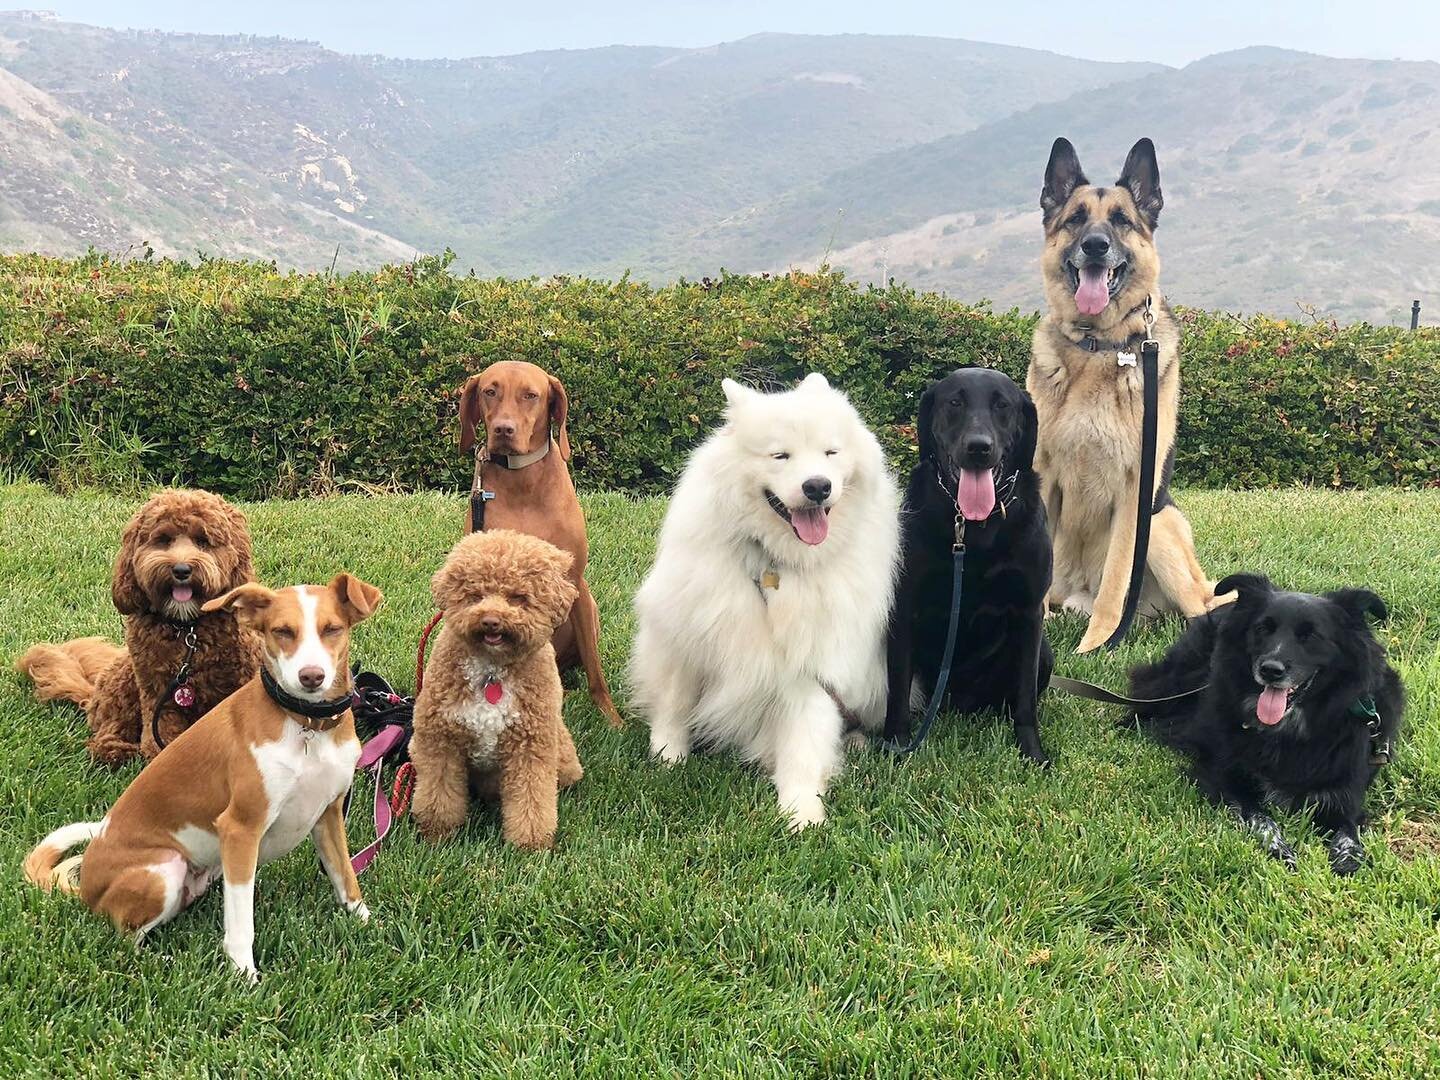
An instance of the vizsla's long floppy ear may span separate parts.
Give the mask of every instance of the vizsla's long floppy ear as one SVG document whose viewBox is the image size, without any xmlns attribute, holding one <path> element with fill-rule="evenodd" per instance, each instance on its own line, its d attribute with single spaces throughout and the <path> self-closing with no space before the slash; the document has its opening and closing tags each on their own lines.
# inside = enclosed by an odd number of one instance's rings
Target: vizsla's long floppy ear
<svg viewBox="0 0 1440 1080">
<path fill-rule="evenodd" d="M 342 572 L 334 577 L 327 587 L 337 597 L 349 623 L 352 626 L 366 619 L 376 611 L 383 599 L 383 595 L 379 589 L 361 580 L 348 572 Z"/>
<path fill-rule="evenodd" d="M 134 568 L 134 560 L 141 544 L 142 516 L 138 513 L 126 526 L 122 533 L 120 550 L 117 557 L 112 577 L 112 600 L 118 612 L 123 615 L 136 614 L 146 607 L 146 597 Z"/>
<path fill-rule="evenodd" d="M 480 375 L 475 375 L 468 378 L 462 385 L 460 389 L 459 419 L 460 423 L 459 444 L 462 453 L 470 453 L 473 449 L 475 441 L 475 432 L 480 416 Z"/>
<path fill-rule="evenodd" d="M 251 582 L 239 586 L 218 597 L 205 602 L 201 607 L 202 612 L 208 613 L 220 610 L 232 611 L 243 624 L 252 625 L 263 612 L 268 609 L 275 599 L 276 593 L 270 589 L 257 583 Z"/>
<path fill-rule="evenodd" d="M 557 429 L 557 438 L 563 460 L 570 461 L 572 454 L 568 433 L 568 394 L 562 382 L 554 375 L 548 376 L 550 390 L 549 405 L 550 418 Z"/>
</svg>

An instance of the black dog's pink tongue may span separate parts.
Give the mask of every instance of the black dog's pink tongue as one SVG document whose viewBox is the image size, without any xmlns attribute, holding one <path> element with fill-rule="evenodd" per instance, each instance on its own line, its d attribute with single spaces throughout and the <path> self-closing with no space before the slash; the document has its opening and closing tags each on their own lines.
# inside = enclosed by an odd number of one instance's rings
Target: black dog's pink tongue
<svg viewBox="0 0 1440 1080">
<path fill-rule="evenodd" d="M 172 585 L 172 600 L 177 603 L 182 604 L 189 603 L 193 597 L 193 587 L 188 584 L 178 584 Z"/>
<path fill-rule="evenodd" d="M 1256 707 L 1257 719 L 1266 726 L 1272 726 L 1280 722 L 1286 712 L 1289 696 L 1289 691 L 1275 687 L 1266 687 L 1259 696 Z"/>
<path fill-rule="evenodd" d="M 828 537 L 828 518 L 824 509 L 819 507 L 791 511 L 791 521 L 792 527 L 798 538 L 808 545 L 814 546 L 822 543 Z"/>
<path fill-rule="evenodd" d="M 961 470 L 957 486 L 957 508 L 964 519 L 968 521 L 982 521 L 988 518 L 994 510 L 996 499 L 993 474 L 989 469 Z"/>
<path fill-rule="evenodd" d="M 1086 267 L 1080 271 L 1080 282 L 1075 293 L 1075 302 L 1078 310 L 1082 315 L 1091 316 L 1100 314 L 1109 303 L 1109 291 L 1107 282 L 1108 272 L 1105 267 Z"/>
</svg>

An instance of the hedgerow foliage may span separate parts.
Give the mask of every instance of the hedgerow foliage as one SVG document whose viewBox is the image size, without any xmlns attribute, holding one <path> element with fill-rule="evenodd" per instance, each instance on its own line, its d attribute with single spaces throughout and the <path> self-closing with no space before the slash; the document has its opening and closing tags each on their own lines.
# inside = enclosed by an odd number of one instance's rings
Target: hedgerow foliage
<svg viewBox="0 0 1440 1080">
<path fill-rule="evenodd" d="M 61 485 L 176 481 L 246 498 L 328 491 L 342 486 L 452 489 L 467 485 L 471 466 L 456 450 L 456 389 L 465 376 L 498 359 L 528 359 L 559 375 L 569 387 L 577 484 L 639 493 L 666 490 L 719 410 L 723 375 L 762 385 L 786 384 L 815 369 L 849 392 L 898 463 L 912 458 L 915 402 L 928 379 L 962 364 L 990 364 L 1023 381 L 1034 318 L 901 288 L 861 288 L 833 272 L 744 277 L 666 286 L 565 278 L 515 281 L 453 276 L 445 256 L 343 276 L 278 272 L 270 265 L 206 260 L 199 263 L 0 257 L 0 466 Z M 1185 387 L 1177 480 L 1195 486 L 1430 484 L 1440 462 L 1440 332 L 1229 317 L 1186 310 Z"/>
</svg>

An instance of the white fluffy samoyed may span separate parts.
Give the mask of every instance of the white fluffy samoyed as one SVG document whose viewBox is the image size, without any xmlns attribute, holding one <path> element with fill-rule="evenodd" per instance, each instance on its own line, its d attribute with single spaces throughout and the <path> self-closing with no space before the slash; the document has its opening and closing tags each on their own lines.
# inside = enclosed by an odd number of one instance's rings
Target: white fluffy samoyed
<svg viewBox="0 0 1440 1080">
<path fill-rule="evenodd" d="M 822 797 L 841 760 L 846 711 L 870 729 L 883 721 L 886 693 L 884 641 L 898 558 L 898 495 L 879 444 L 842 393 L 830 387 L 822 374 L 810 374 L 794 390 L 766 395 L 725 379 L 726 423 L 693 453 L 673 495 L 659 539 L 656 561 L 636 597 L 637 628 L 630 666 L 633 699 L 650 720 L 652 752 L 669 764 L 685 759 L 693 745 L 733 749 L 770 772 L 781 805 L 796 829 L 825 820 Z"/>
</svg>

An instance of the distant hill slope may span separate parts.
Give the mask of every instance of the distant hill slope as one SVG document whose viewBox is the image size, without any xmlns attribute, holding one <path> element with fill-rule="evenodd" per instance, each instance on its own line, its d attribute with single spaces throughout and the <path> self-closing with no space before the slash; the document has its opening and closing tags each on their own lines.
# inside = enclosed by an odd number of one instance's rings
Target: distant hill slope
<svg viewBox="0 0 1440 1080">
<path fill-rule="evenodd" d="M 1093 177 L 1108 180 L 1138 134 L 1157 140 L 1167 201 L 1161 236 L 1169 292 L 1189 304 L 1285 312 L 1306 301 L 1342 317 L 1397 318 L 1411 296 L 1440 294 L 1427 254 L 1440 232 L 1440 197 L 1428 188 L 1440 162 L 1440 65 L 1332 60 L 1273 50 L 1244 50 L 1174 70 L 1153 64 L 1101 64 L 1027 49 L 914 37 L 762 35 L 705 49 L 617 47 L 452 62 L 341 56 L 313 44 L 276 39 L 125 32 L 0 13 L 0 248 L 69 252 L 95 248 L 271 257 L 283 266 L 352 268 L 452 246 L 461 264 L 487 274 L 626 273 L 657 279 L 831 261 L 875 281 L 884 273 L 964 296 L 1037 307 L 1038 185 L 1049 143 L 1060 132 L 1074 139 Z"/>
</svg>

